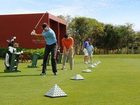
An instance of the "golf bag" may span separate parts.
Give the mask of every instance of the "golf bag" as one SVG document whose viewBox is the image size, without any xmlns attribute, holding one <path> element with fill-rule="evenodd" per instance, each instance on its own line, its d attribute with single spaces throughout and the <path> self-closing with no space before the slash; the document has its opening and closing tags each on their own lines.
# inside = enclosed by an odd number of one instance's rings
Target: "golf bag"
<svg viewBox="0 0 140 105">
<path fill-rule="evenodd" d="M 19 52 L 17 52 L 18 43 L 14 43 L 14 40 L 17 38 L 13 37 L 13 39 L 12 39 L 8 42 L 9 44 L 8 45 L 8 49 L 6 53 L 5 58 L 4 65 L 5 63 L 5 68 L 4 72 L 8 72 L 19 71 L 17 70 L 18 66 L 19 56 L 22 52 L 23 54 L 23 51 Z"/>
</svg>

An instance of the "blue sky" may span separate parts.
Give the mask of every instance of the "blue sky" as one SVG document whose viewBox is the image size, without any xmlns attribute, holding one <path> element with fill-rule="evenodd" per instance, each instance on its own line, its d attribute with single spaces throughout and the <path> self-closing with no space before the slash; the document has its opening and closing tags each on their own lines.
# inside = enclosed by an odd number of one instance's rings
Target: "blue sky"
<svg viewBox="0 0 140 105">
<path fill-rule="evenodd" d="M 46 11 L 54 15 L 65 15 L 63 16 L 69 15 L 73 17 L 78 16 L 82 16 L 87 17 L 94 18 L 101 22 L 107 23 L 115 25 L 123 25 L 127 23 L 129 23 L 133 24 L 133 27 L 135 31 L 140 31 L 140 0 L 1 0 L 0 3 L 1 4 L 0 9 L 0 15 L 5 14 L 14 14 L 33 13 L 43 13 Z"/>
</svg>

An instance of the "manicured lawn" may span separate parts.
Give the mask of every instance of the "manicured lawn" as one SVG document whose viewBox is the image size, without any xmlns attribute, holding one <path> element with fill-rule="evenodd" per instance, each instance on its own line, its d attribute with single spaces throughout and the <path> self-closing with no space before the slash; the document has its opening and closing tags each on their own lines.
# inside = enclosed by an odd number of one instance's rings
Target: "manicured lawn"
<svg viewBox="0 0 140 105">
<path fill-rule="evenodd" d="M 67 65 L 68 70 L 60 70 L 62 64 L 58 64 L 58 75 L 54 76 L 51 70 L 51 66 L 48 67 L 47 77 L 44 77 L 39 75 L 41 72 L 41 66 L 42 60 L 38 60 L 38 68 L 26 68 L 31 63 L 19 63 L 19 68 L 22 72 L 12 73 L 4 73 L 4 67 L 2 58 L 0 61 L 0 105 L 139 105 L 140 103 L 140 55 L 94 55 L 94 61 L 102 61 L 97 67 L 92 69 L 94 71 L 91 73 L 82 73 L 81 70 L 87 69 L 87 65 L 83 63 L 83 56 L 75 56 L 75 65 L 74 70 L 69 70 L 69 65 Z M 69 96 L 65 97 L 53 98 L 48 97 L 44 97 L 44 94 L 50 90 L 55 84 L 59 84 L 57 85 Z M 69 79 L 76 74 L 80 74 L 86 79 L 77 81 Z"/>
</svg>

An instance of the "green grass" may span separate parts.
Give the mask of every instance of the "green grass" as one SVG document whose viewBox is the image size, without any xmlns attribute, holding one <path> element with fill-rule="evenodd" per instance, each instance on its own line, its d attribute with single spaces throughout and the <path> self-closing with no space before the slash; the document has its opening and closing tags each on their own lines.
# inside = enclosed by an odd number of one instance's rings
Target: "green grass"
<svg viewBox="0 0 140 105">
<path fill-rule="evenodd" d="M 87 68 L 86 64 L 83 63 L 83 56 L 75 56 L 75 65 L 74 70 L 69 70 L 69 65 L 67 64 L 68 70 L 60 70 L 62 64 L 58 64 L 58 76 L 54 76 L 51 70 L 51 66 L 48 67 L 47 77 L 38 76 L 41 72 L 41 66 L 42 60 L 38 61 L 38 68 L 26 68 L 31 63 L 19 63 L 19 68 L 22 72 L 12 73 L 4 73 L 4 69 L 3 60 L 0 60 L 0 105 L 139 105 L 140 103 L 140 55 L 94 55 L 94 61 L 100 60 L 102 63 L 97 66 L 97 67 L 92 70 L 96 70 L 91 73 L 82 73 L 81 71 Z M 44 94 L 50 90 L 55 84 L 59 84 L 58 85 L 63 91 L 67 93 L 68 97 L 64 97 L 54 98 L 44 97 Z M 86 79 L 79 81 L 71 80 L 69 79 L 76 74 L 80 74 Z"/>
</svg>

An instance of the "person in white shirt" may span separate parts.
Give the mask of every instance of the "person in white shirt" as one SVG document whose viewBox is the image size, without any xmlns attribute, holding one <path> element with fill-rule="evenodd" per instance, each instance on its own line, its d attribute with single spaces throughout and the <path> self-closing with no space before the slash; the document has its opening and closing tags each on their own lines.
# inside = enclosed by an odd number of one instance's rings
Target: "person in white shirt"
<svg viewBox="0 0 140 105">
<path fill-rule="evenodd" d="M 89 57 L 88 52 L 86 48 L 83 49 L 84 55 L 84 63 L 87 64 L 88 64 Z"/>
</svg>

